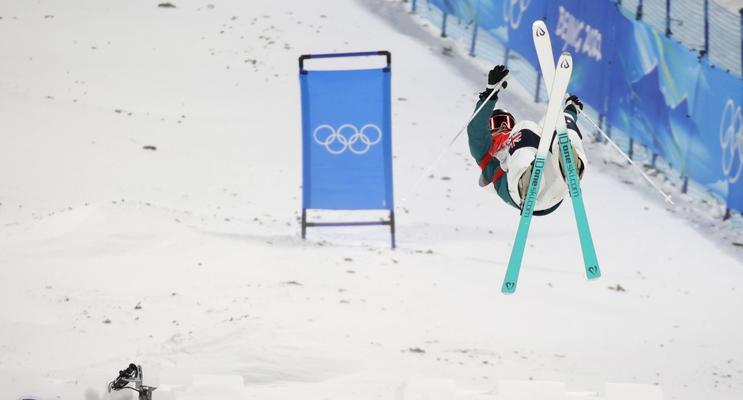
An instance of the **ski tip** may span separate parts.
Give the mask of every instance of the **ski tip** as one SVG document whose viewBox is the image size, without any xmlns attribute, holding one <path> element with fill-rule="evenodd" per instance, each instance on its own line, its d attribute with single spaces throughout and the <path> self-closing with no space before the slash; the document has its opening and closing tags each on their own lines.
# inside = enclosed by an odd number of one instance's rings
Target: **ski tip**
<svg viewBox="0 0 743 400">
<path fill-rule="evenodd" d="M 516 288 L 516 283 L 511 281 L 507 281 L 503 283 L 503 285 L 500 291 L 504 294 L 512 294 L 515 292 Z"/>
<path fill-rule="evenodd" d="M 531 25 L 531 31 L 534 36 L 541 37 L 547 34 L 547 25 L 541 20 L 537 20 L 532 24 Z"/>
<path fill-rule="evenodd" d="M 560 56 L 558 61 L 558 65 L 560 68 L 567 69 L 572 67 L 572 57 L 570 53 L 568 52 L 563 52 Z"/>
<path fill-rule="evenodd" d="M 601 273 L 600 269 L 598 265 L 594 265 L 589 267 L 586 269 L 586 275 L 588 280 L 599 279 L 597 278 L 601 277 Z"/>
</svg>

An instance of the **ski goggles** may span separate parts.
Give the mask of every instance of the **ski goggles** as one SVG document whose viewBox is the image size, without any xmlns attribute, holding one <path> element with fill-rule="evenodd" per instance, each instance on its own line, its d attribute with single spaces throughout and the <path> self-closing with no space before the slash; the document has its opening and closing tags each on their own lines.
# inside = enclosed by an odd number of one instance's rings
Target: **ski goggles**
<svg viewBox="0 0 743 400">
<path fill-rule="evenodd" d="M 489 128 L 492 133 L 496 133 L 507 132 L 511 131 L 514 125 L 514 120 L 512 116 L 508 114 L 502 114 L 493 116 L 489 120 Z"/>
</svg>

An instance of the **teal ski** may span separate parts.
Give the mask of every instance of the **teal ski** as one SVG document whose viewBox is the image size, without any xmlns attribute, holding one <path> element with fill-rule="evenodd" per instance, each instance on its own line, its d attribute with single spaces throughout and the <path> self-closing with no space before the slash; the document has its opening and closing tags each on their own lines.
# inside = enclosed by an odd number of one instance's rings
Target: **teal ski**
<svg viewBox="0 0 743 400">
<path fill-rule="evenodd" d="M 518 228 L 501 291 L 506 294 L 514 293 L 516 289 L 529 229 L 546 161 L 551 141 L 545 138 L 551 138 L 557 126 L 558 120 L 563 120 L 562 115 L 563 100 L 565 96 L 572 72 L 572 56 L 566 52 L 560 56 L 551 86 L 551 93 L 542 131 L 540 143 L 538 147 L 526 196 L 521 207 L 521 216 Z"/>
<path fill-rule="evenodd" d="M 601 273 L 585 209 L 580 186 L 580 181 L 574 161 L 572 148 L 568 136 L 564 118 L 558 118 L 557 126 L 558 132 L 557 138 L 561 157 L 566 170 L 565 175 L 577 225 L 586 275 L 589 280 L 599 278 Z M 543 77 L 549 94 L 552 81 L 555 75 L 555 68 L 550 37 L 546 24 L 542 21 L 535 21 L 532 27 L 534 43 Z"/>
</svg>

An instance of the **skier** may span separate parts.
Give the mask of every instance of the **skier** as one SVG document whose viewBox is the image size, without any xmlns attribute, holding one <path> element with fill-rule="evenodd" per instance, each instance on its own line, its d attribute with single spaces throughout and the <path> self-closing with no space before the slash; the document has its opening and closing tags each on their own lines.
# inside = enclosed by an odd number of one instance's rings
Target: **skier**
<svg viewBox="0 0 743 400">
<path fill-rule="evenodd" d="M 504 65 L 497 65 L 488 73 L 488 84 L 486 90 L 480 93 L 476 108 L 479 108 L 491 93 L 496 90 L 488 102 L 473 118 L 467 128 L 470 152 L 480 167 L 479 185 L 483 187 L 492 183 L 498 195 L 507 203 L 519 210 L 526 195 L 540 138 L 542 127 L 533 121 L 523 120 L 516 123 L 514 116 L 503 108 L 495 108 L 499 90 L 494 87 L 503 80 L 502 88 L 506 88 L 505 79 L 509 71 Z M 559 207 L 568 192 L 557 143 L 554 139 L 541 181 L 533 215 L 541 216 L 549 214 Z M 585 172 L 586 158 L 582 142 L 582 136 L 576 123 L 577 117 L 577 108 L 583 110 L 583 104 L 576 96 L 572 95 L 565 101 L 564 116 L 573 152 L 573 157 L 580 179 Z"/>
</svg>

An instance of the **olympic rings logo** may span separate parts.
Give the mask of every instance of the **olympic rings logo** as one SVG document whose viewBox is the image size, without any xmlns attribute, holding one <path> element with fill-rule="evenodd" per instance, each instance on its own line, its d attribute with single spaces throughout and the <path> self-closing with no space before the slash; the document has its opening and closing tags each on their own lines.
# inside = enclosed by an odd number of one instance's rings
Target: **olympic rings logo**
<svg viewBox="0 0 743 400">
<path fill-rule="evenodd" d="M 351 124 L 345 124 L 340 126 L 337 130 L 330 125 L 324 124 L 314 128 L 313 137 L 316 143 L 325 147 L 330 154 L 336 155 L 341 154 L 348 150 L 355 154 L 364 154 L 368 152 L 372 146 L 380 142 L 382 138 L 382 132 L 380 128 L 373 124 L 366 124 L 360 129 Z"/>
<path fill-rule="evenodd" d="M 532 0 L 504 0 L 503 15 L 505 21 L 510 24 L 511 28 L 514 30 L 518 29 L 522 21 L 524 13 L 528 8 Z"/>
<path fill-rule="evenodd" d="M 723 171 L 730 184 L 736 183 L 739 179 L 743 170 L 743 114 L 741 110 L 741 106 L 736 106 L 732 99 L 727 99 L 720 123 L 720 142 L 722 150 L 722 165 Z M 737 168 L 733 173 L 736 156 L 738 161 Z"/>
</svg>

